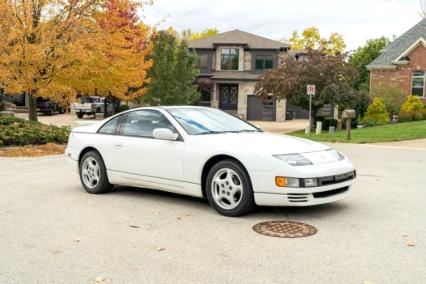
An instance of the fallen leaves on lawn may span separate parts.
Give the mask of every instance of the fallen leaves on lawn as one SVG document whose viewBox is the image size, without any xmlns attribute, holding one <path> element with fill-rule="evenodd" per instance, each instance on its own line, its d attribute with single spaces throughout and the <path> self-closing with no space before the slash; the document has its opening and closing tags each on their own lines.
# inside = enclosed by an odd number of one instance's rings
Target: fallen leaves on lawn
<svg viewBox="0 0 426 284">
<path fill-rule="evenodd" d="M 80 239 L 76 238 L 72 240 L 75 242 L 80 242 Z"/>
<path fill-rule="evenodd" d="M 37 157 L 42 156 L 53 155 L 64 154 L 65 149 L 66 145 L 62 145 L 53 143 L 49 143 L 41 145 L 34 145 L 18 147 L 8 147 L 0 148 L 0 157 Z"/>
<path fill-rule="evenodd" d="M 409 247 L 413 247 L 416 245 L 414 243 L 410 242 L 406 242 L 406 245 Z"/>
<path fill-rule="evenodd" d="M 104 277 L 101 275 L 100 275 L 96 277 L 95 280 L 97 282 L 104 282 L 105 281 L 105 277 Z"/>
<path fill-rule="evenodd" d="M 164 251 L 166 248 L 163 246 L 156 246 L 155 249 L 155 251 L 160 252 L 160 251 Z"/>
</svg>

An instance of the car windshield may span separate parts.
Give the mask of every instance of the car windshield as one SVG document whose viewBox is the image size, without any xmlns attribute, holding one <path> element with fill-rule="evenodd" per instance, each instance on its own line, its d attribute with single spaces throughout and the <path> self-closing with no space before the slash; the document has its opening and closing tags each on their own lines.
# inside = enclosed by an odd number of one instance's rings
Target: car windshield
<svg viewBox="0 0 426 284">
<path fill-rule="evenodd" d="M 217 109 L 209 108 L 171 108 L 167 110 L 180 124 L 188 134 L 192 135 L 211 134 L 228 133 L 251 132 L 259 132 L 260 130 L 244 121 Z"/>
</svg>

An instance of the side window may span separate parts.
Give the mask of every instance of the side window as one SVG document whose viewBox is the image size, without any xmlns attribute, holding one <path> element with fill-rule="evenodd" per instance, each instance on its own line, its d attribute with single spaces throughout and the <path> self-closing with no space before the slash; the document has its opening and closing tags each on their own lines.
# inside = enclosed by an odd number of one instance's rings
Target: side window
<svg viewBox="0 0 426 284">
<path fill-rule="evenodd" d="M 158 111 L 154 110 L 139 110 L 137 111 L 133 111 L 126 114 L 125 122 L 121 126 L 121 134 L 127 136 L 147 137 L 152 138 L 154 129 L 161 128 L 167 128 L 176 133 L 176 130 L 166 117 Z"/>
<path fill-rule="evenodd" d="M 119 121 L 122 117 L 122 115 L 119 115 L 110 120 L 106 123 L 99 129 L 98 133 L 105 134 L 115 134 L 116 129 Z"/>
<path fill-rule="evenodd" d="M 422 97 L 424 96 L 425 82 L 425 72 L 420 71 L 416 71 L 413 73 L 412 86 L 412 95 Z"/>
</svg>

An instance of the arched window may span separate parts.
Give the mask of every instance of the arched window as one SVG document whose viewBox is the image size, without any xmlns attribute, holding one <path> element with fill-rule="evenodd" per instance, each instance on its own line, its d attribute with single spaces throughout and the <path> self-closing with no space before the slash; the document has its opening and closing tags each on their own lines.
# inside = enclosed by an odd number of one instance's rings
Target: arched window
<svg viewBox="0 0 426 284">
<path fill-rule="evenodd" d="M 424 96 L 425 82 L 425 72 L 421 71 L 416 71 L 413 73 L 412 86 L 412 94 L 416 96 L 422 97 Z"/>
</svg>

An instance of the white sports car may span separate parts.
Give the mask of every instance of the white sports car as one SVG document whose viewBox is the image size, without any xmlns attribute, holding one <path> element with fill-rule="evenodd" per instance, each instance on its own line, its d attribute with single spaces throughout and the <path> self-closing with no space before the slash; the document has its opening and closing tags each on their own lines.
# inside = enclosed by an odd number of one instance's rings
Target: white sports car
<svg viewBox="0 0 426 284">
<path fill-rule="evenodd" d="M 336 201 L 348 196 L 356 175 L 353 165 L 345 156 L 327 146 L 307 140 L 284 135 L 267 133 L 246 122 L 217 109 L 191 106 L 168 106 L 139 108 L 124 112 L 94 124 L 73 129 L 65 153 L 66 158 L 78 172 L 83 186 L 87 192 L 96 194 L 108 191 L 115 185 L 122 185 L 163 190 L 207 199 L 213 208 L 221 214 L 228 216 L 239 216 L 250 212 L 255 205 L 266 206 L 304 206 L 322 204 Z"/>
</svg>

